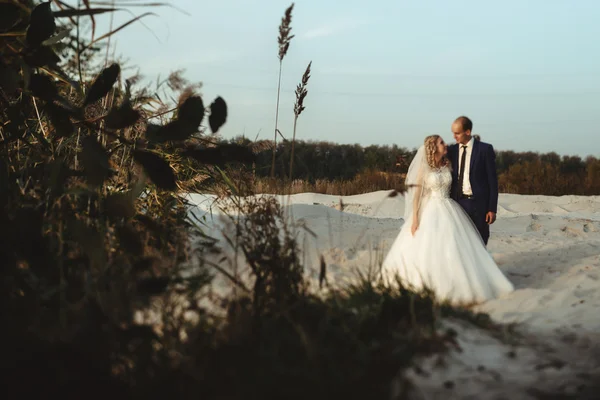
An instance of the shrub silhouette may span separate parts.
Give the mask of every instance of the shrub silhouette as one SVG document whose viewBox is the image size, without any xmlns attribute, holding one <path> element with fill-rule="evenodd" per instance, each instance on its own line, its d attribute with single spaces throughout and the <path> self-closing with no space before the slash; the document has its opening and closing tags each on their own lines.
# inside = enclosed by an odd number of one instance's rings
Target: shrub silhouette
<svg viewBox="0 0 600 400">
<path fill-rule="evenodd" d="M 82 376 L 99 381 L 116 376 L 124 382 L 134 382 L 160 365 L 161 353 L 152 348 L 180 332 L 181 316 L 162 312 L 163 338 L 159 339 L 150 327 L 134 324 L 133 312 L 159 298 L 170 305 L 175 290 L 196 297 L 199 288 L 211 281 L 207 270 L 182 278 L 182 264 L 194 261 L 188 237 L 193 226 L 188 218 L 184 199 L 178 192 L 178 169 L 183 167 L 210 172 L 208 165 L 253 160 L 254 155 L 247 147 L 227 145 L 207 148 L 201 123 L 206 122 L 214 135 L 227 120 L 227 103 L 219 96 L 206 108 L 201 97 L 192 93 L 180 100 L 174 117 L 166 124 L 151 124 L 142 93 L 134 97 L 131 80 L 120 86 L 121 67 L 115 62 L 102 69 L 92 82 L 80 80 L 84 67 L 82 53 L 83 43 L 76 38 L 76 51 L 69 53 L 61 42 L 69 26 L 59 21 L 88 17 L 108 10 L 89 8 L 67 8 L 53 13 L 50 1 L 35 6 L 31 3 L 1 3 L 0 98 L 2 117 L 0 149 L 0 249 L 3 317 L 12 322 L 6 333 L 28 350 L 31 360 L 16 351 L 3 360 L 6 367 L 21 359 L 13 374 L 25 374 L 32 363 L 39 363 L 38 374 L 29 379 L 46 381 L 48 389 L 65 390 L 72 385 L 71 378 L 61 381 L 58 376 Z M 56 357 L 65 361 L 63 369 L 55 370 L 44 362 Z M 78 58 L 74 68 L 62 68 L 58 65 L 69 56 Z M 218 157 L 204 157 L 205 150 L 217 153 Z"/>
</svg>

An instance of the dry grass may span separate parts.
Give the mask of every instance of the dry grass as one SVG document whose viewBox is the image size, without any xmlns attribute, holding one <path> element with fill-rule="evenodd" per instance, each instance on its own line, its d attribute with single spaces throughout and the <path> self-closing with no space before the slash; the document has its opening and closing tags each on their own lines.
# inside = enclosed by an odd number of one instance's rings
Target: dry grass
<svg viewBox="0 0 600 400">
<path fill-rule="evenodd" d="M 378 171 L 366 171 L 349 180 L 336 180 L 318 179 L 314 183 L 306 180 L 297 179 L 292 181 L 291 183 L 276 179 L 262 178 L 255 178 L 253 193 L 274 194 L 318 193 L 323 194 L 347 196 L 373 192 L 383 190 L 391 190 L 404 191 L 404 186 L 405 174 L 397 173 L 390 173 Z"/>
</svg>

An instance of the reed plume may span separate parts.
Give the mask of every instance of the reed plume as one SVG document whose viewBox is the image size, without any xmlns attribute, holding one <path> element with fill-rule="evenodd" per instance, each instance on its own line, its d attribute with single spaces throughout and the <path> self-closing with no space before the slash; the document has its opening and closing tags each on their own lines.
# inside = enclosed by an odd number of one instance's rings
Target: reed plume
<svg viewBox="0 0 600 400">
<path fill-rule="evenodd" d="M 276 113 L 275 120 L 274 141 L 271 170 L 271 177 L 274 177 L 276 153 L 277 148 L 278 118 L 280 98 L 281 79 L 282 71 L 282 62 L 288 51 L 291 40 L 295 35 L 291 35 L 291 29 L 292 11 L 294 6 L 293 2 L 286 10 L 281 22 L 279 29 L 278 44 L 279 49 L 278 53 L 279 63 L 279 73 L 277 94 Z"/>
<path fill-rule="evenodd" d="M 296 96 L 296 100 L 294 106 L 294 115 L 295 113 L 294 121 L 292 142 L 291 146 L 290 165 L 289 176 L 290 182 L 292 179 L 293 166 L 294 154 L 294 147 L 296 134 L 297 122 L 300 115 L 305 108 L 304 105 L 304 100 L 307 94 L 307 86 L 310 76 L 312 61 L 308 64 L 307 68 L 302 77 L 301 83 L 297 85 L 296 91 L 295 92 Z"/>
</svg>

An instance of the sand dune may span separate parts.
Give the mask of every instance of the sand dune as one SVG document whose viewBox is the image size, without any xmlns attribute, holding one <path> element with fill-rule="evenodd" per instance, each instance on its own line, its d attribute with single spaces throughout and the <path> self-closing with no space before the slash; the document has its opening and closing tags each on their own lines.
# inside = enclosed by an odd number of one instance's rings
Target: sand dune
<svg viewBox="0 0 600 400">
<path fill-rule="evenodd" d="M 515 348 L 476 330 L 458 324 L 459 337 L 467 351 L 453 352 L 447 356 L 450 368 L 440 369 L 426 367 L 433 360 L 423 360 L 423 368 L 433 369 L 425 377 L 411 372 L 407 376 L 427 398 L 442 398 L 450 393 L 444 382 L 471 381 L 461 389 L 453 385 L 451 398 L 497 398 L 510 393 L 510 398 L 535 398 L 533 394 L 545 387 L 567 393 L 583 389 L 588 383 L 579 372 L 600 372 L 597 361 L 600 332 L 600 197 L 566 196 L 559 197 L 500 194 L 497 222 L 492 227 L 489 249 L 500 268 L 516 286 L 516 291 L 509 296 L 479 305 L 476 309 L 490 314 L 494 320 L 504 323 L 518 323 L 518 330 L 528 338 L 519 347 L 523 357 L 504 357 Z M 308 268 L 315 272 L 321 254 L 328 264 L 329 282 L 341 282 L 352 277 L 353 270 L 364 270 L 381 262 L 403 223 L 402 217 L 404 205 L 402 196 L 388 198 L 389 190 L 360 195 L 342 197 L 308 193 L 277 197 L 293 220 L 305 223 L 318 238 L 306 233 L 301 234 Z M 222 213 L 213 205 L 212 215 L 208 206 L 214 199 L 209 196 L 191 195 L 195 213 L 206 215 L 210 224 L 223 227 Z M 538 368 L 550 359 L 562 367 Z M 492 385 L 495 389 L 476 396 L 477 390 L 484 390 Z M 522 388 L 518 395 L 506 389 Z M 563 364 L 555 362 L 558 356 Z"/>
</svg>

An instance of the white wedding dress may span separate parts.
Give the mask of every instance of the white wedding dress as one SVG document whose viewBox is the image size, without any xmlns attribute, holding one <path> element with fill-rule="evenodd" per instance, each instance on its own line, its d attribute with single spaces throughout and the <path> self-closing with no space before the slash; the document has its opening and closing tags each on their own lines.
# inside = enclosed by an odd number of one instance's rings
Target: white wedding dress
<svg viewBox="0 0 600 400">
<path fill-rule="evenodd" d="M 433 290 L 438 300 L 461 304 L 469 304 L 478 303 L 501 296 L 514 290 L 512 283 L 504 276 L 487 250 L 473 222 L 459 204 L 449 197 L 452 179 L 450 170 L 445 166 L 438 170 L 427 170 L 421 180 L 424 191 L 420 213 L 420 222 L 414 236 L 411 234 L 412 216 L 408 216 L 383 263 L 382 270 L 385 278 L 394 281 L 397 273 L 405 286 L 419 291 L 425 287 Z M 405 207 L 412 206 L 406 203 Z"/>
</svg>

